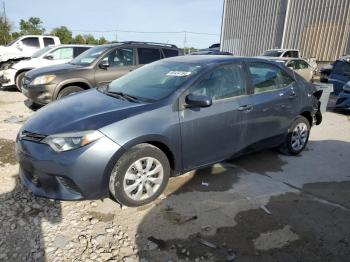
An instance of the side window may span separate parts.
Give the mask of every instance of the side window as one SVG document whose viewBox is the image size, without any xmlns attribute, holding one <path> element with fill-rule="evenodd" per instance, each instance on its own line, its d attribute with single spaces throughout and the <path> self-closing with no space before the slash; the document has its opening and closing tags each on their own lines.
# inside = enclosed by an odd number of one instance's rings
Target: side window
<svg viewBox="0 0 350 262">
<path fill-rule="evenodd" d="M 90 48 L 91 47 L 74 47 L 73 52 L 74 52 L 73 56 L 74 58 L 76 57 Z"/>
<path fill-rule="evenodd" d="M 55 43 L 53 38 L 44 37 L 44 39 L 43 37 L 44 45 L 45 47 L 50 45 L 54 45 Z"/>
<path fill-rule="evenodd" d="M 248 68 L 252 81 L 254 88 L 254 93 L 256 94 L 269 91 L 277 90 L 286 87 L 295 81 L 286 73 L 278 67 L 273 65 L 261 63 L 251 63 L 253 64 L 248 64 Z"/>
<path fill-rule="evenodd" d="M 64 48 L 60 48 L 55 50 L 50 54 L 53 56 L 53 60 L 68 59 L 72 59 L 73 57 L 73 48 L 71 47 L 62 47 Z"/>
<path fill-rule="evenodd" d="M 302 60 L 298 60 L 299 64 L 299 69 L 307 69 L 309 67 L 308 63 Z"/>
<path fill-rule="evenodd" d="M 108 55 L 103 58 L 103 60 L 108 61 L 110 67 L 130 66 L 132 66 L 135 64 L 134 61 L 134 49 L 132 48 L 118 48 L 109 53 Z"/>
<path fill-rule="evenodd" d="M 246 94 L 246 83 L 242 67 L 240 64 L 233 64 L 220 67 L 208 74 L 201 80 L 194 85 L 194 86 L 190 88 L 189 92 L 198 95 L 206 95 L 213 99 L 213 101 L 228 98 L 242 95 Z"/>
<path fill-rule="evenodd" d="M 298 51 L 290 51 L 291 56 L 290 57 L 296 58 L 300 57 L 298 55 Z"/>
<path fill-rule="evenodd" d="M 171 57 L 178 56 L 179 54 L 178 50 L 170 49 L 163 49 L 163 50 L 165 57 Z"/>
<path fill-rule="evenodd" d="M 159 49 L 153 48 L 138 48 L 139 65 L 140 64 L 145 64 L 153 62 L 158 60 L 161 58 L 160 51 Z"/>
<path fill-rule="evenodd" d="M 283 55 L 283 57 L 292 57 L 291 51 L 286 51 Z"/>
<path fill-rule="evenodd" d="M 297 64 L 295 60 L 292 60 L 287 63 L 287 67 L 289 67 L 293 69 L 294 70 L 298 69 Z"/>
<path fill-rule="evenodd" d="M 38 48 L 40 47 L 39 40 L 37 37 L 28 37 L 26 38 L 25 38 L 21 40 L 24 46 Z"/>
</svg>

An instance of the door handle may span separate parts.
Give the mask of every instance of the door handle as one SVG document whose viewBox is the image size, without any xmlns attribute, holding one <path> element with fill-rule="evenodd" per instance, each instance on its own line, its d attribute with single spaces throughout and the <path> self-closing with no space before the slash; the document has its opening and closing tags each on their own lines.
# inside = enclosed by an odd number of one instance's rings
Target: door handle
<svg viewBox="0 0 350 262">
<path fill-rule="evenodd" d="M 238 107 L 239 112 L 240 111 L 247 111 L 248 112 L 252 110 L 253 109 L 253 105 L 249 104 L 247 105 L 245 105 Z"/>
</svg>

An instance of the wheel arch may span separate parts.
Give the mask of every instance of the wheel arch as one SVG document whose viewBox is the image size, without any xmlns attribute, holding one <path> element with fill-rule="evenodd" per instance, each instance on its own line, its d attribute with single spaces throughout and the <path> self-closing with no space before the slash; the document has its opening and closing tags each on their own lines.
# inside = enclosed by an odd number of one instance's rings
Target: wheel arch
<svg viewBox="0 0 350 262">
<path fill-rule="evenodd" d="M 53 98 L 56 99 L 60 91 L 61 91 L 65 88 L 69 86 L 78 86 L 84 89 L 84 90 L 91 89 L 92 87 L 92 86 L 87 80 L 83 79 L 70 79 L 69 81 L 65 81 L 61 82 L 59 86 L 56 89 Z"/>
<path fill-rule="evenodd" d="M 35 68 L 23 68 L 19 70 L 18 70 L 15 75 L 14 80 L 16 81 L 19 74 L 24 73 L 22 72 L 27 72 L 34 69 Z"/>
</svg>

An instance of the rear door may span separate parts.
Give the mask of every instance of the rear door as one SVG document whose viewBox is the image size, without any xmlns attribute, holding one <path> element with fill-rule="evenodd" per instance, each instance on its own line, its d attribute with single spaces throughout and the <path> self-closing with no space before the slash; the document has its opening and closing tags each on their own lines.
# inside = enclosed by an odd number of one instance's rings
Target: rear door
<svg viewBox="0 0 350 262">
<path fill-rule="evenodd" d="M 244 139 L 248 146 L 270 138 L 274 138 L 278 139 L 278 136 L 286 133 L 289 127 L 299 112 L 298 89 L 294 87 L 295 83 L 293 78 L 286 73 L 283 69 L 275 65 L 261 62 L 255 63 L 247 63 L 247 70 L 250 77 L 250 81 L 252 94 L 247 102 L 251 110 L 245 114 L 245 122 L 247 130 Z"/>
<path fill-rule="evenodd" d="M 339 61 L 338 59 L 334 65 L 331 73 L 329 78 L 329 82 L 333 83 L 334 88 L 334 92 L 335 94 L 339 94 L 342 90 L 342 89 L 346 82 L 350 81 L 350 63 L 345 61 Z"/>
<path fill-rule="evenodd" d="M 101 86 L 108 84 L 112 81 L 130 72 L 135 69 L 135 49 L 131 47 L 123 47 L 117 48 L 112 50 L 102 58 L 96 66 L 95 71 L 95 75 L 96 87 Z M 100 68 L 99 64 L 102 62 L 108 62 L 109 66 L 108 68 Z"/>
<path fill-rule="evenodd" d="M 242 125 L 242 113 L 239 109 L 241 105 L 240 100 L 246 96 L 246 82 L 242 65 L 237 63 L 229 65 L 222 66 L 213 70 L 204 76 L 199 81 L 186 91 L 180 99 L 180 110 L 179 114 L 181 130 L 182 148 L 182 157 L 185 171 L 197 167 L 226 159 L 242 148 L 242 138 L 244 128 Z M 185 98 L 188 94 L 205 95 L 209 97 L 213 100 L 213 104 L 209 107 L 195 108 L 184 108 Z"/>
<path fill-rule="evenodd" d="M 147 64 L 161 59 L 162 57 L 161 53 L 159 48 L 149 48 L 139 47 L 138 49 L 137 47 L 138 60 L 138 64 L 141 65 Z"/>
</svg>

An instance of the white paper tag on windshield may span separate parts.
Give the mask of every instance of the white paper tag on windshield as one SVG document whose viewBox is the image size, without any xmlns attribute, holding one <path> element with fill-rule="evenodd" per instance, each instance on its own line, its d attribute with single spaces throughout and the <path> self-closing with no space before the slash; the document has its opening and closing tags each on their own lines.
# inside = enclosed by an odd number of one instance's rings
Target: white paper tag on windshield
<svg viewBox="0 0 350 262">
<path fill-rule="evenodd" d="M 170 76 L 177 76 L 182 77 L 187 76 L 191 74 L 191 72 L 183 71 L 171 71 L 169 72 L 165 75 Z"/>
</svg>

